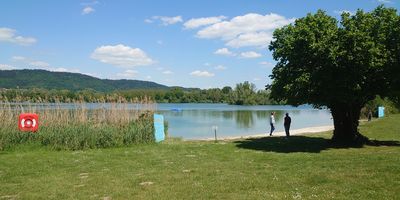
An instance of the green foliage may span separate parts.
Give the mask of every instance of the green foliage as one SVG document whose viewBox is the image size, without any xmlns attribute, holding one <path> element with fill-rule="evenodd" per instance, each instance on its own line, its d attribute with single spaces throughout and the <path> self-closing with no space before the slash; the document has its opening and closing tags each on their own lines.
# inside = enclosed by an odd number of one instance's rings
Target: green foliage
<svg viewBox="0 0 400 200">
<path fill-rule="evenodd" d="M 241 83 L 237 84 L 233 92 L 230 104 L 241 105 L 252 105 L 256 104 L 256 89 L 255 85 L 250 83 L 247 81 L 243 82 L 245 83 Z"/>
<path fill-rule="evenodd" d="M 295 23 L 274 31 L 274 39 L 269 48 L 273 52 L 273 56 L 278 62 L 271 76 L 273 80 L 271 96 L 279 100 L 286 100 L 291 104 L 298 105 L 307 103 L 319 106 L 327 106 L 331 107 L 336 104 L 354 102 L 362 105 L 375 98 L 375 95 L 388 96 L 395 92 L 394 88 L 400 84 L 393 83 L 399 79 L 390 76 L 400 77 L 399 64 L 395 64 L 395 60 L 399 60 L 398 56 L 400 52 L 400 40 L 393 38 L 394 32 L 400 29 L 396 25 L 400 19 L 395 9 L 379 7 L 369 13 L 365 13 L 361 10 L 351 17 L 348 13 L 343 13 L 340 27 L 335 18 L 329 16 L 324 12 L 320 10 L 315 14 L 309 14 L 305 17 L 298 19 Z"/>
<path fill-rule="evenodd" d="M 366 103 L 366 104 L 362 110 L 361 111 L 362 117 L 363 117 L 367 118 L 368 116 L 369 111 L 371 111 L 374 117 L 377 117 L 378 115 L 378 107 L 381 106 L 385 107 L 385 113 L 386 117 L 387 115 L 399 113 L 399 107 L 388 98 L 382 98 L 379 96 L 376 97 L 376 98 Z"/>
<path fill-rule="evenodd" d="M 400 27 L 400 17 L 395 9 L 380 6 L 371 12 L 367 13 L 359 9 L 355 15 L 343 13 L 340 23 L 333 17 L 320 10 L 314 14 L 309 14 L 305 17 L 297 19 L 295 23 L 276 30 L 273 35 L 274 39 L 268 48 L 273 52 L 274 59 L 278 61 L 270 77 L 273 81 L 269 87 L 271 91 L 271 97 L 279 101 L 284 100 L 293 105 L 312 104 L 317 107 L 326 106 L 331 109 L 334 120 L 335 128 L 334 136 L 340 136 L 347 140 L 351 140 L 357 137 L 357 127 L 361 109 L 367 102 L 372 100 L 378 95 L 395 99 L 399 97 L 400 56 Z"/>
<path fill-rule="evenodd" d="M 232 88 L 228 86 L 224 86 L 226 87 L 223 87 L 222 92 L 224 94 L 228 94 L 232 92 Z"/>
<path fill-rule="evenodd" d="M 101 102 L 134 101 L 137 99 L 149 98 L 159 103 L 220 103 L 243 104 L 251 105 L 258 104 L 277 104 L 269 99 L 269 91 L 255 91 L 255 85 L 247 82 L 239 84 L 234 91 L 229 87 L 224 87 L 222 90 L 218 88 L 204 89 L 185 89 L 177 87 L 168 90 L 154 89 L 119 90 L 111 92 L 99 92 L 92 89 L 88 89 L 77 91 L 62 90 L 31 89 L 6 89 L 0 90 L 0 101 L 25 102 L 33 102 L 37 103 L 50 102 L 63 102 L 68 103 L 77 101 L 90 102 Z"/>
</svg>

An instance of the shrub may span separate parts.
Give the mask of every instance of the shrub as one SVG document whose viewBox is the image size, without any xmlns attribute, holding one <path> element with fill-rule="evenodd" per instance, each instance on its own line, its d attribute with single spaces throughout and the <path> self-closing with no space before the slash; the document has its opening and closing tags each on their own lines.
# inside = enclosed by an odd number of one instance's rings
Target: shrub
<svg viewBox="0 0 400 200">
<path fill-rule="evenodd" d="M 379 95 L 373 100 L 368 102 L 361 111 L 361 117 L 367 118 L 368 116 L 368 112 L 371 111 L 374 117 L 377 117 L 378 115 L 378 107 L 381 106 L 385 107 L 385 115 L 396 114 L 394 113 L 399 113 L 399 109 L 398 106 L 387 98 L 382 99 Z"/>
</svg>

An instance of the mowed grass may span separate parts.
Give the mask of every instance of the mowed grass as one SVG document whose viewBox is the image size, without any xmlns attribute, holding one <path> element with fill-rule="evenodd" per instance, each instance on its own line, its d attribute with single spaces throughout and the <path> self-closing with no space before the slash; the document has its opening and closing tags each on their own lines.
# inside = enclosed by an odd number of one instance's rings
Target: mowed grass
<svg viewBox="0 0 400 200">
<path fill-rule="evenodd" d="M 328 143 L 332 133 L 324 133 L 302 136 L 295 136 L 287 140 L 278 137 L 219 142 L 189 141 L 170 140 L 160 144 L 146 144 L 120 148 L 96 149 L 81 151 L 55 151 L 37 144 L 21 145 L 9 150 L 0 152 L 0 199 L 399 199 L 400 183 L 400 147 L 398 142 L 400 138 L 400 115 L 393 115 L 384 119 L 363 124 L 360 129 L 363 134 L 379 141 L 374 146 L 354 147 L 337 147 Z"/>
</svg>

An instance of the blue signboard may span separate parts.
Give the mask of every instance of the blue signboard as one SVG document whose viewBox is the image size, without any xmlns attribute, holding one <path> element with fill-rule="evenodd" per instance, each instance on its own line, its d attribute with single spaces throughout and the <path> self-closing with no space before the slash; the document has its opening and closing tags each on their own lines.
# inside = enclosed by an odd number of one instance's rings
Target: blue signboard
<svg viewBox="0 0 400 200">
<path fill-rule="evenodd" d="M 378 107 L 378 116 L 379 118 L 384 117 L 384 112 L 385 108 L 383 107 Z"/>
<path fill-rule="evenodd" d="M 154 113 L 154 117 L 155 137 L 156 142 L 159 142 L 164 140 L 165 139 L 164 128 L 164 120 L 163 115 L 155 114 Z"/>
</svg>

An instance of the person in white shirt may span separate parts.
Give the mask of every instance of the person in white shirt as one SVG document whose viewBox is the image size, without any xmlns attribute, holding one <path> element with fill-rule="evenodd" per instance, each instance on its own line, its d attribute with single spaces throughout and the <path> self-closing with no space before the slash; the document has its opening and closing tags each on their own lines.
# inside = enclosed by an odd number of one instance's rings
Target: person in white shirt
<svg viewBox="0 0 400 200">
<path fill-rule="evenodd" d="M 274 112 L 271 112 L 270 119 L 270 124 L 271 128 L 270 132 L 270 136 L 272 136 L 273 131 L 275 130 L 275 121 Z"/>
</svg>

